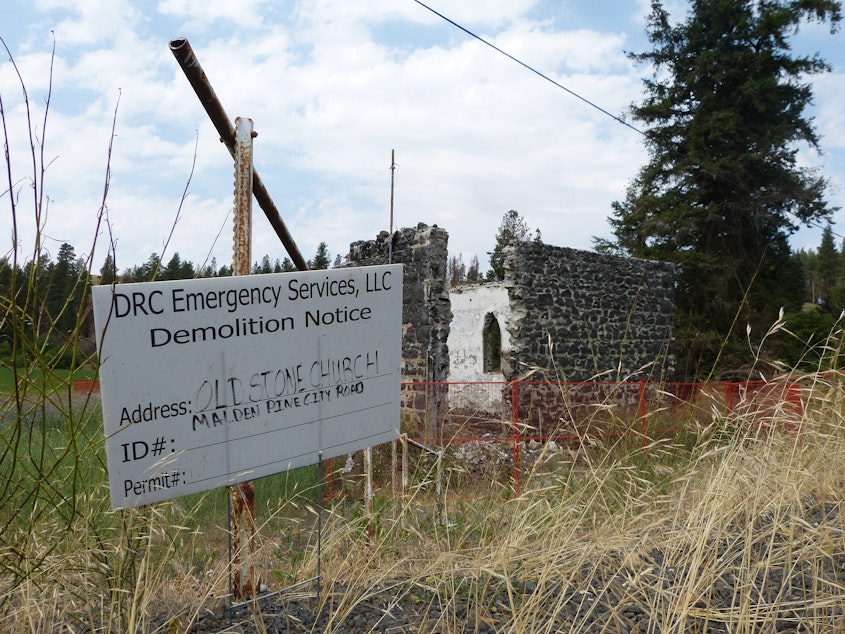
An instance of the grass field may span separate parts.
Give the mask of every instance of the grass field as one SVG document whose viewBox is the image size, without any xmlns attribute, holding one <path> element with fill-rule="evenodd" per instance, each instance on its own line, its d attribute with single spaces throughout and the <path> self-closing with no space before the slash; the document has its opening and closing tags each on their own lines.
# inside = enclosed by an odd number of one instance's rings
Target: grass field
<svg viewBox="0 0 845 634">
<path fill-rule="evenodd" d="M 840 515 L 845 477 L 844 393 L 820 376 L 807 398 L 800 426 L 761 428 L 748 412 L 681 440 L 658 440 L 641 450 L 607 440 L 574 457 L 541 453 L 523 474 L 521 495 L 515 496 L 506 477 L 468 476 L 467 465 L 448 461 L 439 484 L 433 462 L 419 463 L 409 489 L 394 496 L 388 479 L 377 491 L 374 516 L 366 518 L 360 500 L 345 498 L 329 501 L 321 537 L 322 604 L 312 596 L 306 603 L 324 619 L 312 631 L 346 631 L 355 615 L 373 606 L 374 594 L 416 616 L 416 632 L 545 631 L 761 632 L 805 620 L 810 631 L 839 631 L 845 599 L 845 516 Z M 45 411 L 28 426 L 6 424 L 2 435 L 4 483 L 0 495 L 0 628 L 4 632 L 183 632 L 227 604 L 226 494 L 222 490 L 117 513 L 108 509 L 100 415 L 96 402 L 80 401 L 63 410 Z M 255 566 L 270 591 L 317 574 L 314 468 L 257 481 Z M 242 631 L 268 631 L 271 615 L 254 612 L 240 626 Z M 360 484 L 345 479 L 334 490 L 356 492 Z"/>
<path fill-rule="evenodd" d="M 17 377 L 27 376 L 29 380 L 36 382 L 44 381 L 48 387 L 52 389 L 59 389 L 62 387 L 66 387 L 71 379 L 92 379 L 96 378 L 96 370 L 78 369 L 73 371 L 60 369 L 55 370 L 51 370 L 46 374 L 40 370 L 36 370 L 28 371 L 24 369 L 19 369 L 17 373 Z M 4 365 L 0 365 L 0 395 L 10 395 L 14 389 L 16 373 L 10 368 Z"/>
</svg>

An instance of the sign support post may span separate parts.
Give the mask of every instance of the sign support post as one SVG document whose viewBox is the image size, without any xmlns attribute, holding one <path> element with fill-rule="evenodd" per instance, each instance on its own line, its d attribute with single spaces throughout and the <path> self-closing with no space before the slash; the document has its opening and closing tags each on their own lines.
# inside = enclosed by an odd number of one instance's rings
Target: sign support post
<svg viewBox="0 0 845 634">
<path fill-rule="evenodd" d="M 233 485 L 230 489 L 230 510 L 229 525 L 232 550 L 230 558 L 232 570 L 231 578 L 232 596 L 236 601 L 259 593 L 260 582 L 254 568 L 255 543 L 254 486 L 250 480 Z M 249 275 L 251 266 L 251 207 L 253 183 L 253 124 L 251 119 L 238 117 L 235 123 L 234 223 L 233 275 Z"/>
<path fill-rule="evenodd" d="M 170 47 L 235 160 L 233 277 L 103 285 L 91 288 L 98 352 L 111 509 L 134 507 L 225 486 L 230 487 L 230 596 L 258 598 L 260 580 L 253 570 L 255 544 L 254 489 L 249 480 L 314 464 L 319 464 L 317 593 L 320 597 L 320 526 L 322 519 L 322 461 L 394 440 L 400 405 L 403 276 L 401 265 L 379 265 L 310 272 L 252 165 L 252 120 L 236 119 L 237 133 L 213 92 L 186 39 L 173 40 Z M 299 272 L 251 276 L 251 197 L 253 193 L 297 266 Z"/>
</svg>

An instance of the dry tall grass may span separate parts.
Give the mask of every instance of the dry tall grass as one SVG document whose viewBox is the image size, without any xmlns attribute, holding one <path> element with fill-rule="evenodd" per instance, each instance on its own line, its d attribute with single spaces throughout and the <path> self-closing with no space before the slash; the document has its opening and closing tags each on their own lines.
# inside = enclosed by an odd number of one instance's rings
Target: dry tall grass
<svg viewBox="0 0 845 634">
<path fill-rule="evenodd" d="M 322 542 L 322 631 L 347 631 L 361 605 L 416 606 L 417 632 L 545 632 L 564 631 L 739 632 L 786 631 L 791 627 L 820 632 L 844 629 L 841 606 L 845 604 L 845 523 L 841 514 L 845 468 L 845 441 L 841 386 L 820 375 L 805 397 L 806 412 L 799 426 L 765 426 L 748 410 L 683 444 L 663 440 L 633 451 L 617 446 L 594 447 L 574 462 L 555 456 L 538 460 L 521 496 L 512 498 L 508 484 L 475 481 L 445 488 L 445 514 L 436 513 L 431 472 L 398 501 L 383 498 L 370 535 L 356 504 L 340 503 L 327 513 Z M 196 526 L 177 503 L 115 513 L 106 510 L 103 482 L 78 492 L 78 517 L 69 525 L 59 504 L 19 530 L 28 532 L 20 549 L 13 534 L 3 534 L 2 561 L 20 572 L 4 576 L 0 630 L 11 633 L 65 631 L 130 632 L 187 632 L 210 610 L 220 615 L 227 602 L 227 563 L 219 525 Z M 314 530 L 302 529 L 303 513 L 288 499 L 259 530 L 260 567 L 272 587 L 316 574 Z M 259 611 L 252 618 L 257 632 L 265 622 Z M 318 612 L 317 598 L 308 603 Z"/>
<path fill-rule="evenodd" d="M 845 473 L 845 396 L 835 374 L 811 377 L 800 421 L 791 414 L 785 426 L 774 404 L 734 408 L 734 416 L 695 430 L 697 435 L 633 446 L 592 444 L 568 462 L 559 455 L 540 456 L 523 479 L 518 498 L 500 473 L 486 479 L 452 464 L 442 497 L 434 495 L 436 469 L 428 469 L 398 501 L 382 496 L 369 526 L 356 504 L 339 503 L 327 512 L 322 539 L 322 594 L 251 606 L 238 631 L 272 632 L 281 622 L 301 631 L 525 632 L 682 632 L 845 631 L 845 543 L 842 508 Z M 91 398 L 74 403 L 69 380 L 54 376 L 43 342 L 58 339 L 73 358 L 71 371 L 97 363 L 78 354 L 86 303 L 81 303 L 74 332 L 58 332 L 57 321 L 39 306 L 37 266 L 26 276 L 14 274 L 8 291 L 0 300 L 0 323 L 11 328 L 12 394 L 0 402 L 0 632 L 11 634 L 70 632 L 177 634 L 226 624 L 229 558 L 224 536 L 225 513 L 207 513 L 208 499 L 193 498 L 116 512 L 109 511 L 100 417 Z M 12 61 L 23 95 L 24 119 L 10 127 L 0 103 L 7 164 L 4 202 L 9 204 L 15 230 L 11 264 L 42 261 L 41 233 L 46 217 L 44 133 L 49 105 L 49 89 L 38 125 L 21 75 Z M 304 497 L 281 492 L 263 506 L 257 534 L 258 567 L 270 588 L 316 575 L 318 565 L 313 515 L 303 510 L 313 491 Z M 30 152 L 23 160 L 25 179 L 8 153 L 10 128 L 27 132 Z M 26 259 L 18 245 L 17 226 L 25 217 L 35 222 L 38 239 Z M 107 229 L 106 204 L 110 172 L 107 162 L 102 204 L 96 216 L 97 229 Z M 267 610 L 304 607 L 318 617 L 311 623 L 291 610 L 281 621 Z M 87 283 L 93 268 L 90 255 L 79 284 Z M 21 207 L 22 182 L 33 199 Z"/>
</svg>

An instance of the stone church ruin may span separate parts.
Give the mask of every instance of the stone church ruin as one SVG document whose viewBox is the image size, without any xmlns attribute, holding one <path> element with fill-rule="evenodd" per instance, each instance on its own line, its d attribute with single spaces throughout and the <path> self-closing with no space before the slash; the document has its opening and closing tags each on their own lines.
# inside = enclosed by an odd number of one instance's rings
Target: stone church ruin
<svg viewBox="0 0 845 634">
<path fill-rule="evenodd" d="M 432 384 L 452 382 L 447 388 L 411 391 L 413 403 L 403 403 L 405 408 L 418 411 L 426 420 L 442 420 L 449 408 L 475 407 L 492 412 L 509 411 L 508 387 L 482 393 L 465 389 L 470 382 L 507 382 L 515 379 L 535 381 L 607 381 L 670 380 L 674 373 L 674 267 L 670 264 L 614 256 L 532 242 L 520 242 L 507 249 L 504 282 L 459 285 L 451 288 L 447 276 L 447 231 L 420 223 L 417 227 L 398 230 L 392 237 L 384 231 L 376 240 L 353 242 L 346 260 L 349 267 L 393 262 L 404 264 L 403 337 L 403 381 Z M 426 436 L 440 428 L 426 424 Z M 519 410 L 537 405 L 520 402 Z"/>
</svg>

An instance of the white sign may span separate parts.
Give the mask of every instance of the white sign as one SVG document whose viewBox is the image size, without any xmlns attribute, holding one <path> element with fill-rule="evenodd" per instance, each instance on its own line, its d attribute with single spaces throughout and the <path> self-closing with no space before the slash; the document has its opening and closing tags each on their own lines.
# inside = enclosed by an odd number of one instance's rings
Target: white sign
<svg viewBox="0 0 845 634">
<path fill-rule="evenodd" d="M 94 314 L 100 359 L 100 377 L 112 508 L 125 508 L 224 486 L 310 464 L 394 439 L 399 425 L 399 404 L 402 320 L 402 265 L 388 265 L 304 272 L 93 287 Z"/>
</svg>

